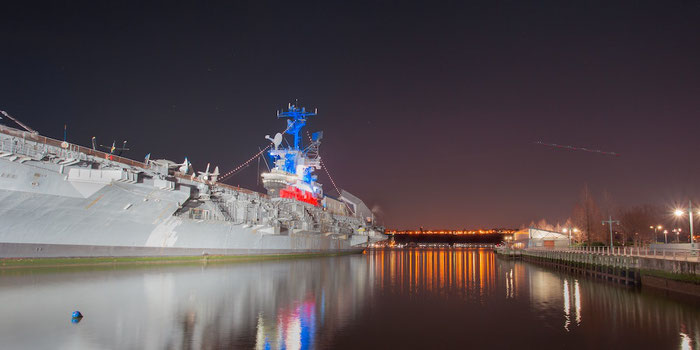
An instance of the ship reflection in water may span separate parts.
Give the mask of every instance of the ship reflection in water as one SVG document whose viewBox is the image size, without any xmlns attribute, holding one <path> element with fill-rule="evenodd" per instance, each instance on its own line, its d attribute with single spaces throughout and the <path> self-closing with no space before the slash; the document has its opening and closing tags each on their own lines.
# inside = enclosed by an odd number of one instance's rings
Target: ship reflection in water
<svg viewBox="0 0 700 350">
<path fill-rule="evenodd" d="M 302 349 L 329 340 L 318 333 L 320 329 L 332 332 L 346 325 L 367 298 L 369 274 L 364 255 L 178 267 L 174 266 L 147 266 L 55 271 L 0 270 L 0 313 L 4 316 L 0 321 L 0 349 L 34 348 L 109 349 L 188 349 L 213 348 Z M 70 323 L 70 314 L 78 309 L 85 316 L 78 325 Z"/>
<path fill-rule="evenodd" d="M 526 263 L 499 259 L 488 249 L 404 249 L 370 251 L 365 255 L 194 266 L 159 266 L 49 270 L 0 270 L 0 336 L 2 348 L 147 349 L 249 348 L 262 349 L 356 348 L 504 348 L 508 347 L 629 348 L 700 348 L 700 311 L 695 303 L 567 275 Z M 79 324 L 71 323 L 70 314 L 78 309 L 86 316 Z"/>
</svg>

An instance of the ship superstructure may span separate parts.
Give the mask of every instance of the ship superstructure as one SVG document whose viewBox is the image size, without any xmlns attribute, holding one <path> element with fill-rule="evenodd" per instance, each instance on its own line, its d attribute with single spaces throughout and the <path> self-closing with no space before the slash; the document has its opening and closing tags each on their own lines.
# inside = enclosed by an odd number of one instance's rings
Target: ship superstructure
<svg viewBox="0 0 700 350">
<path fill-rule="evenodd" d="M 278 118 L 288 118 L 286 133 L 294 137 L 294 146 L 280 147 L 284 137 L 280 133 L 271 138 L 269 157 L 274 161 L 271 171 L 262 175 L 268 195 L 220 183 L 219 169 L 196 172 L 187 157 L 181 164 L 164 159 L 152 160 L 149 154 L 143 161 L 135 161 L 118 155 L 48 138 L 21 124 L 22 130 L 0 124 L 0 257 L 119 256 L 184 255 L 216 254 L 233 255 L 298 253 L 302 252 L 355 251 L 373 241 L 384 239 L 383 229 L 375 225 L 367 208 L 362 201 L 346 192 L 337 199 L 325 196 L 312 171 L 321 166 L 318 148 L 323 134 L 314 133 L 304 148 L 301 131 L 311 113 L 290 104 L 289 111 L 278 113 Z"/>
<path fill-rule="evenodd" d="M 275 138 L 265 137 L 273 142 L 273 147 L 269 152 L 270 160 L 273 166 L 270 172 L 262 174 L 263 183 L 270 196 L 296 199 L 317 206 L 323 197 L 322 185 L 316 182 L 317 176 L 313 174 L 315 170 L 321 168 L 321 159 L 319 153 L 319 148 L 323 134 L 322 132 L 316 132 L 311 135 L 309 144 L 304 149 L 302 140 L 301 131 L 305 125 L 308 117 L 317 115 L 316 111 L 308 112 L 303 108 L 290 104 L 287 111 L 277 113 L 278 118 L 287 118 L 287 128 L 285 132 L 293 137 L 293 144 L 286 147 L 281 146 L 284 137 L 282 133 L 275 134 Z"/>
</svg>

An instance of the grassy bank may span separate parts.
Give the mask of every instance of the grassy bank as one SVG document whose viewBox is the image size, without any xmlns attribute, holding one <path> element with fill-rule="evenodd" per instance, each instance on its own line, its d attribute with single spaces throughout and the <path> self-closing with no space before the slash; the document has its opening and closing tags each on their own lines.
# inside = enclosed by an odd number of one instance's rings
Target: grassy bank
<svg viewBox="0 0 700 350">
<path fill-rule="evenodd" d="M 329 253 L 309 253 L 287 254 L 242 255 L 231 256 L 227 255 L 189 256 L 138 257 L 87 257 L 65 258 L 8 258 L 0 259 L 0 269 L 25 268 L 50 267 L 89 266 L 112 265 L 129 265 L 152 264 L 203 264 L 271 260 L 292 259 L 335 256 L 354 254 L 359 252 L 331 252 Z"/>
<path fill-rule="evenodd" d="M 640 270 L 641 275 L 651 276 L 671 280 L 676 281 L 696 284 L 700 285 L 700 276 L 691 274 L 678 273 L 674 273 L 656 270 Z"/>
</svg>

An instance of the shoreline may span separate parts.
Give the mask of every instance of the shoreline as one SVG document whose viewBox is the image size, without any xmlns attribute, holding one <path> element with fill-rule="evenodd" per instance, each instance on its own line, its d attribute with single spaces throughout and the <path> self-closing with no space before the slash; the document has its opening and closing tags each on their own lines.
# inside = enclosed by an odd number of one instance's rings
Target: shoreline
<svg viewBox="0 0 700 350">
<path fill-rule="evenodd" d="M 334 252 L 304 253 L 274 254 L 244 255 L 216 255 L 194 256 L 157 256 L 135 257 L 82 257 L 40 258 L 0 258 L 0 270 L 35 268 L 77 267 L 94 266 L 115 266 L 138 265 L 170 265 L 177 264 L 188 265 L 218 263 L 296 259 L 338 256 L 357 254 L 362 254 L 365 250 L 358 250 L 356 251 Z"/>
<path fill-rule="evenodd" d="M 516 259 L 535 264 L 547 266 L 570 273 L 580 274 L 593 279 L 604 280 L 625 285 L 635 285 L 641 287 L 673 292 L 694 297 L 700 297 L 700 276 L 686 271 L 680 272 L 677 266 L 670 268 L 666 266 L 660 266 L 663 269 L 653 268 L 647 264 L 642 265 L 639 261 L 644 258 L 634 257 L 616 256 L 612 258 L 603 256 L 592 256 L 582 258 L 581 255 L 555 251 L 545 252 L 535 252 L 502 250 L 496 249 L 495 253 L 500 257 L 507 259 Z"/>
</svg>

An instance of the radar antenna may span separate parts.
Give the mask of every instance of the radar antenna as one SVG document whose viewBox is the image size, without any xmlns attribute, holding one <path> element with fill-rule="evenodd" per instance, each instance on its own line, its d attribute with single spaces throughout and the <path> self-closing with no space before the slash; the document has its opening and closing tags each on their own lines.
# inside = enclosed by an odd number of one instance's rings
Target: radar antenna
<svg viewBox="0 0 700 350">
<path fill-rule="evenodd" d="M 278 118 L 288 118 L 287 123 L 288 127 L 287 128 L 286 133 L 294 137 L 294 150 L 300 150 L 301 137 L 299 134 L 301 130 L 305 125 L 308 117 L 317 115 L 317 110 L 314 110 L 314 112 L 307 112 L 305 107 L 297 107 L 296 105 L 289 103 L 287 111 L 278 112 L 277 115 Z"/>
</svg>

